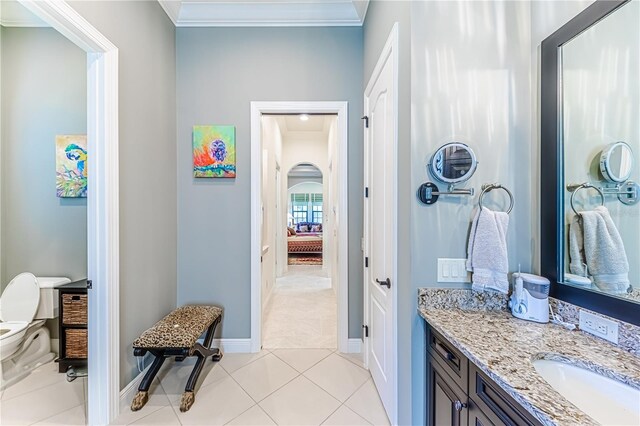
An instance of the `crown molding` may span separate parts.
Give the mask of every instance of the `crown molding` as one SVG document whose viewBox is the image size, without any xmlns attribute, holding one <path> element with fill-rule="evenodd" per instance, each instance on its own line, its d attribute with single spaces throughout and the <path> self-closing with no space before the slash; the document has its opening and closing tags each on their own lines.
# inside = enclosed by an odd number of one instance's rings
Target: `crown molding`
<svg viewBox="0 0 640 426">
<path fill-rule="evenodd" d="M 176 27 L 178 26 L 178 22 L 180 11 L 181 5 L 181 1 L 169 0 L 157 0 L 167 15 Z"/>
<path fill-rule="evenodd" d="M 369 0 L 335 0 L 331 1 L 309 0 L 269 0 L 257 2 L 253 0 L 157 0 L 176 27 L 312 27 L 335 26 L 362 26 L 368 8 Z"/>
</svg>

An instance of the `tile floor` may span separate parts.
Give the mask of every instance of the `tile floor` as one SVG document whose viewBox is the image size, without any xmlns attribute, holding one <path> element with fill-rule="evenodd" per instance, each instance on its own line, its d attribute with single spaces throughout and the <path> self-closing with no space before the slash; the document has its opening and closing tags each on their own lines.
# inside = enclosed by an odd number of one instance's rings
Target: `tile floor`
<svg viewBox="0 0 640 426">
<path fill-rule="evenodd" d="M 51 362 L 36 369 L 26 378 L 2 391 L 0 397 L 0 425 L 4 426 L 23 425 L 45 425 L 49 424 L 66 425 L 86 425 L 86 378 L 78 378 L 72 382 L 67 382 L 65 374 L 58 373 L 58 364 Z"/>
<path fill-rule="evenodd" d="M 283 348 L 320 348 L 335 349 L 337 345 L 337 303 L 335 293 L 331 286 L 331 279 L 327 277 L 327 272 L 322 270 L 322 266 L 290 265 L 286 275 L 276 280 L 271 297 L 264 309 L 263 316 L 263 346 L 268 349 Z"/>
<path fill-rule="evenodd" d="M 224 425 L 389 425 L 387 418 L 369 372 L 363 368 L 357 357 L 345 355 L 326 349 L 277 349 L 272 351 L 264 350 L 257 354 L 226 354 L 219 363 L 207 362 L 193 407 L 186 413 L 179 412 L 180 397 L 194 361 L 189 359 L 179 364 L 169 360 L 158 375 L 151 390 L 152 396 L 146 406 L 138 412 L 131 412 L 126 400 L 121 408 L 121 414 L 113 424 L 118 425 Z"/>
<path fill-rule="evenodd" d="M 168 359 L 152 385 L 150 400 L 142 410 L 133 413 L 129 408 L 130 399 L 122 402 L 120 416 L 114 421 L 113 425 L 321 425 L 389 425 L 388 420 L 370 375 L 363 367 L 358 355 L 341 354 L 333 350 L 322 349 L 285 349 L 265 350 L 256 354 L 226 354 L 219 363 L 207 362 L 200 378 L 194 406 L 186 414 L 179 411 L 180 397 L 194 361 L 191 357 L 180 364 Z M 86 421 L 86 380 L 81 378 L 68 384 L 65 375 L 57 373 L 56 364 L 50 363 L 40 368 L 22 381 L 5 390 L 0 397 L 0 422 L 1 426 L 26 425 L 84 425 Z"/>
<path fill-rule="evenodd" d="M 130 399 L 123 402 L 115 425 L 321 425 L 389 425 L 388 420 L 369 372 L 363 368 L 359 355 L 341 354 L 335 350 L 337 341 L 337 302 L 330 280 L 320 266 L 297 266 L 290 266 L 287 275 L 277 280 L 272 297 L 264 311 L 263 332 L 265 349 L 257 354 L 226 354 L 219 363 L 207 362 L 200 378 L 194 406 L 186 414 L 179 411 L 180 398 L 195 360 L 191 358 L 179 363 L 168 359 L 152 385 L 150 401 L 138 412 L 129 411 Z M 25 379 L 0 393 L 0 426 L 39 424 L 82 425 L 86 423 L 86 379 L 81 378 L 69 383 L 65 375 L 57 373 L 57 364 L 51 363 L 38 369 Z"/>
</svg>

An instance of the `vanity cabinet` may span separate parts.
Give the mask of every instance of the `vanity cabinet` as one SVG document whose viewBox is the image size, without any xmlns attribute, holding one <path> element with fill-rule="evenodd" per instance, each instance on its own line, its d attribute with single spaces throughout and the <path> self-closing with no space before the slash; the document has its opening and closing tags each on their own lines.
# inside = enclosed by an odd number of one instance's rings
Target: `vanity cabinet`
<svg viewBox="0 0 640 426">
<path fill-rule="evenodd" d="M 429 367 L 429 376 L 428 380 L 431 384 L 431 391 L 428 396 L 430 405 L 429 413 L 431 414 L 432 425 L 441 425 L 464 426 L 468 424 L 467 396 L 465 392 L 456 385 L 453 382 L 444 369 L 435 359 L 431 359 Z"/>
<path fill-rule="evenodd" d="M 519 425 L 536 426 L 541 424 L 442 336 L 431 328 L 427 326 L 427 425 L 432 426 L 484 426 Z"/>
</svg>

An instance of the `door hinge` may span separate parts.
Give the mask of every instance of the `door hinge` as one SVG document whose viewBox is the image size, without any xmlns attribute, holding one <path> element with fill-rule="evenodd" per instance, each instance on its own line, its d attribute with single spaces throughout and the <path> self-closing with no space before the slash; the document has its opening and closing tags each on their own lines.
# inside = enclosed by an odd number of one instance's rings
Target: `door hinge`
<svg viewBox="0 0 640 426">
<path fill-rule="evenodd" d="M 369 188 L 367 187 L 365 187 L 365 198 L 369 198 Z"/>
<path fill-rule="evenodd" d="M 369 265 L 369 258 L 367 257 L 365 257 L 365 267 L 368 267 Z"/>
<path fill-rule="evenodd" d="M 92 289 L 92 280 L 87 280 L 87 289 Z"/>
<path fill-rule="evenodd" d="M 369 337 L 369 329 L 368 325 L 363 325 L 362 327 L 364 330 L 364 335 L 365 333 L 364 337 Z"/>
<path fill-rule="evenodd" d="M 361 119 L 365 120 L 365 128 L 369 128 L 369 117 L 365 115 Z"/>
</svg>

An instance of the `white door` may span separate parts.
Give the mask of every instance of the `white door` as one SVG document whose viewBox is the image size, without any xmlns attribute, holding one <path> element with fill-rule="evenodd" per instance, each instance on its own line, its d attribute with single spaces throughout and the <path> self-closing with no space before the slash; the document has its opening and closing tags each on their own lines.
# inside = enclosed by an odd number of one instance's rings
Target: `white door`
<svg viewBox="0 0 640 426">
<path fill-rule="evenodd" d="M 396 252 L 396 169 L 397 109 L 395 92 L 396 64 L 394 55 L 397 51 L 393 42 L 396 31 L 395 26 L 365 92 L 365 111 L 369 127 L 365 129 L 365 184 L 368 189 L 368 195 L 365 199 L 365 324 L 368 328 L 369 337 L 365 339 L 365 358 L 391 423 L 396 422 L 396 355 L 397 341 L 395 336 Z"/>
</svg>

